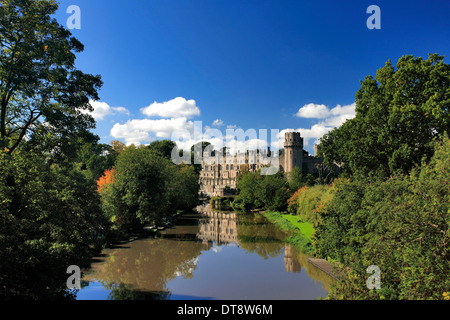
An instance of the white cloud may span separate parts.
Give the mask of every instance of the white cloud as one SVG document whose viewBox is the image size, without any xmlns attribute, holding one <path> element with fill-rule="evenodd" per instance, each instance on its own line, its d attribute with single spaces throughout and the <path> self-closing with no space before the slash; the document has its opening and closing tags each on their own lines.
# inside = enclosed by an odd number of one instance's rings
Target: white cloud
<svg viewBox="0 0 450 320">
<path fill-rule="evenodd" d="M 141 109 L 142 113 L 149 117 L 156 116 L 164 118 L 176 118 L 183 117 L 188 118 L 200 115 L 200 110 L 196 104 L 196 100 L 187 100 L 181 97 L 177 97 L 169 101 L 163 102 L 161 103 L 155 102 L 150 105 L 146 107 Z"/>
<path fill-rule="evenodd" d="M 224 125 L 223 121 L 221 119 L 217 119 L 213 121 L 212 126 L 220 127 Z"/>
<path fill-rule="evenodd" d="M 120 113 L 124 113 L 128 115 L 130 115 L 130 114 L 129 110 L 123 107 L 111 107 L 112 110 Z"/>
<path fill-rule="evenodd" d="M 304 118 L 324 118 L 329 115 L 329 111 L 328 107 L 322 104 L 321 105 L 310 103 L 300 108 L 296 114 L 297 117 Z"/>
<path fill-rule="evenodd" d="M 129 115 L 129 111 L 126 108 L 122 107 L 111 107 L 105 102 L 90 100 L 89 102 L 93 108 L 95 110 L 91 111 L 81 110 L 81 112 L 91 114 L 93 118 L 97 121 L 102 120 L 107 116 L 113 114 L 117 112 L 120 113 L 124 113 Z"/>
<path fill-rule="evenodd" d="M 310 103 L 300 108 L 296 114 L 297 117 L 302 118 L 310 118 L 323 119 L 327 119 L 331 117 L 348 116 L 354 117 L 355 113 L 355 104 L 347 105 L 343 106 L 339 105 L 331 109 L 326 106 L 322 104 L 316 104 Z"/>
<path fill-rule="evenodd" d="M 124 139 L 127 144 L 140 144 L 144 142 L 149 142 L 153 140 L 149 133 L 153 133 L 158 138 L 170 138 L 174 132 L 189 133 L 193 128 L 193 123 L 182 117 L 181 118 L 161 119 L 156 120 L 146 119 L 136 119 L 130 120 L 123 124 L 116 123 L 111 130 L 111 135 L 117 139 Z"/>
</svg>

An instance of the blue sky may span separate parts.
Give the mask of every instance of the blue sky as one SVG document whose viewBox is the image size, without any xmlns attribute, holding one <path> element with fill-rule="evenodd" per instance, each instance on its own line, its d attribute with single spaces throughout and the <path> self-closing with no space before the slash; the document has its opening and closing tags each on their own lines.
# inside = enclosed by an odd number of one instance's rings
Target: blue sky
<svg viewBox="0 0 450 320">
<path fill-rule="evenodd" d="M 77 67 L 85 72 L 102 75 L 104 85 L 100 92 L 100 100 L 96 105 L 97 133 L 105 144 L 115 139 L 130 143 L 148 143 L 155 139 L 171 138 L 170 131 L 178 129 L 192 130 L 193 121 L 202 121 L 204 128 L 217 128 L 225 133 L 226 128 L 300 130 L 305 139 L 306 149 L 312 153 L 312 145 L 321 135 L 354 115 L 354 96 L 365 76 L 372 75 L 390 59 L 395 63 L 402 55 L 410 54 L 426 58 L 428 53 L 436 53 L 447 56 L 450 52 L 450 0 L 410 1 L 364 1 L 212 0 L 61 0 L 57 18 L 63 25 L 71 15 L 65 11 L 71 5 L 77 5 L 81 10 L 81 30 L 73 29 L 72 33 L 85 45 L 85 51 L 78 55 Z M 381 10 L 381 29 L 368 30 L 366 23 L 371 14 L 365 12 L 370 5 L 377 5 Z"/>
</svg>

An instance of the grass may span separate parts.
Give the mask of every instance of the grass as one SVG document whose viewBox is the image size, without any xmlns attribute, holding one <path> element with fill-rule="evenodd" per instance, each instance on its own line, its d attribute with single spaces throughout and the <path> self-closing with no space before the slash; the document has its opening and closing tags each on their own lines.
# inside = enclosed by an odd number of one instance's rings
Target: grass
<svg viewBox="0 0 450 320">
<path fill-rule="evenodd" d="M 302 221 L 299 216 L 292 215 L 286 214 L 282 214 L 281 216 L 288 221 L 297 228 L 311 241 L 311 237 L 315 230 L 314 229 L 311 223 Z"/>
<path fill-rule="evenodd" d="M 278 212 L 267 211 L 262 213 L 270 222 L 275 224 L 280 230 L 286 232 L 287 236 L 284 241 L 289 244 L 293 245 L 305 253 L 312 254 L 315 252 L 315 249 L 311 242 L 311 236 L 314 231 L 310 223 L 299 222 L 299 216 L 283 215 Z"/>
</svg>

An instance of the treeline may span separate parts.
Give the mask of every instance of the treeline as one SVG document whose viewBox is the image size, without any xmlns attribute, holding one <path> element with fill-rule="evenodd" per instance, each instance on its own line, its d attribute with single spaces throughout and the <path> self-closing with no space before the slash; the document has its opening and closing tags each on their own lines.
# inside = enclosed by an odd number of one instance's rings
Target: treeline
<svg viewBox="0 0 450 320">
<path fill-rule="evenodd" d="M 402 57 L 394 68 L 389 62 L 377 72 L 376 78 L 366 77 L 356 95 L 356 116 L 322 138 L 319 148 L 329 166 L 340 165 L 341 177 L 328 186 L 318 186 L 300 189 L 297 195 L 290 199 L 289 207 L 291 212 L 314 223 L 316 231 L 313 237 L 316 253 L 320 257 L 341 263 L 344 275 L 330 291 L 328 298 L 333 299 L 449 299 L 450 277 L 449 246 L 450 206 L 450 142 L 448 136 L 450 125 L 449 107 L 450 101 L 450 65 L 443 63 L 443 57 L 433 54 L 426 60 L 409 56 Z M 373 264 L 380 268 L 381 284 L 380 289 L 369 290 L 366 282 L 370 275 L 366 269 Z"/>
<path fill-rule="evenodd" d="M 0 61 L 0 176 L 0 290 L 0 299 L 47 299 L 74 298 L 76 291 L 67 290 L 67 268 L 73 264 L 83 268 L 89 266 L 92 256 L 98 253 L 108 240 L 133 232 L 152 219 L 157 220 L 178 210 L 190 208 L 194 204 L 198 186 L 198 169 L 187 166 L 176 166 L 168 160 L 168 148 L 173 148 L 173 143 L 165 141 L 153 143 L 146 147 L 126 147 L 117 141 L 109 145 L 99 143 L 99 138 L 90 131 L 95 127 L 95 120 L 89 113 L 93 111 L 90 101 L 99 99 L 98 92 L 103 83 L 100 76 L 83 73 L 75 67 L 76 54 L 83 51 L 83 45 L 52 17 L 59 7 L 54 1 L 6 1 L 0 7 L 0 36 L 1 40 Z M 105 181 L 104 171 L 114 173 L 114 178 L 103 186 L 104 191 L 99 193 L 98 181 Z"/>
</svg>

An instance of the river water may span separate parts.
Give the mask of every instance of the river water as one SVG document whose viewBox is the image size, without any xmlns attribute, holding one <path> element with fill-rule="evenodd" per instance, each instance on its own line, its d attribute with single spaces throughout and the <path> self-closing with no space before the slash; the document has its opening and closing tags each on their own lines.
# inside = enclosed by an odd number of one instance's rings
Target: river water
<svg viewBox="0 0 450 320">
<path fill-rule="evenodd" d="M 332 279 L 307 261 L 307 256 L 282 241 L 285 235 L 258 213 L 241 214 L 214 212 L 207 207 L 201 207 L 196 214 L 186 214 L 178 218 L 176 225 L 157 234 L 155 238 L 140 239 L 111 249 L 105 249 L 100 257 L 95 258 L 91 269 L 83 274 L 82 288 L 77 295 L 77 300 L 161 299 L 182 300 L 289 300 L 316 299 L 327 295 Z"/>
</svg>

